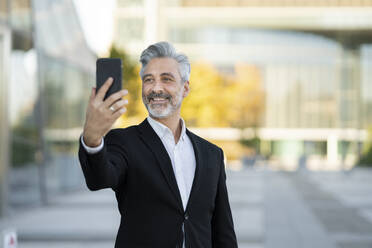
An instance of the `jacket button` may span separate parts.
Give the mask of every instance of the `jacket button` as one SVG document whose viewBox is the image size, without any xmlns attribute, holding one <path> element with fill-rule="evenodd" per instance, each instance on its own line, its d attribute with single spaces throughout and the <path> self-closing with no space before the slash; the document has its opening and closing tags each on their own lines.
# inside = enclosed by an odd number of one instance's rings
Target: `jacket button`
<svg viewBox="0 0 372 248">
<path fill-rule="evenodd" d="M 189 217 L 187 213 L 185 213 L 184 218 L 186 220 L 188 220 Z"/>
</svg>

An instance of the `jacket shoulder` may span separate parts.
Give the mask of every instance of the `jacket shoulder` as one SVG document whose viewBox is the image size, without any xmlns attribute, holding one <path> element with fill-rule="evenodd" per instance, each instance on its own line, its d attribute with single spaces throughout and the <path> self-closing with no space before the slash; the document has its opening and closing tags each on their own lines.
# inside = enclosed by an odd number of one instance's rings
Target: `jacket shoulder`
<svg viewBox="0 0 372 248">
<path fill-rule="evenodd" d="M 130 126 L 125 128 L 118 128 L 112 129 L 106 134 L 105 138 L 104 138 L 106 142 L 113 142 L 116 140 L 123 138 L 123 136 L 129 137 L 135 135 L 137 132 L 137 127 L 135 124 L 134 126 Z"/>
<path fill-rule="evenodd" d="M 203 138 L 198 135 L 197 135 L 189 130 L 188 129 L 188 133 L 191 137 L 190 138 L 192 139 L 198 144 L 202 146 L 208 150 L 213 151 L 219 152 L 223 152 L 223 150 L 218 146 Z"/>
</svg>

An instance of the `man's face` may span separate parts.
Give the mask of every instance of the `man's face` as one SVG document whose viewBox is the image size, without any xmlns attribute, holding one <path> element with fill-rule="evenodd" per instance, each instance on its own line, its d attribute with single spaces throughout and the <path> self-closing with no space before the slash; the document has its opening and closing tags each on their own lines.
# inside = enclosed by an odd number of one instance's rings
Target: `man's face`
<svg viewBox="0 0 372 248">
<path fill-rule="evenodd" d="M 166 58 L 154 58 L 148 63 L 144 71 L 142 81 L 142 99 L 151 117 L 160 118 L 166 118 L 180 111 L 181 104 L 184 97 L 186 97 L 189 91 L 189 82 L 182 82 L 178 67 L 178 63 L 175 59 L 164 57 Z"/>
</svg>

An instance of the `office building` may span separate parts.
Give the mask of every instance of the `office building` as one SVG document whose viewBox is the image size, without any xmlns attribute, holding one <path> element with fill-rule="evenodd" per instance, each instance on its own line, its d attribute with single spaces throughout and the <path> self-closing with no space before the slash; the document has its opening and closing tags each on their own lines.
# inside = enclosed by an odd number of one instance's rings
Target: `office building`
<svg viewBox="0 0 372 248">
<path fill-rule="evenodd" d="M 302 155 L 308 156 L 314 167 L 333 168 L 342 164 L 350 166 L 357 161 L 360 151 L 361 143 L 367 136 L 365 129 L 372 124 L 372 77 L 372 34 L 372 1 L 324 0 L 269 0 L 265 1 L 247 0 L 206 0 L 202 1 L 182 0 L 144 0 L 140 1 L 118 0 L 114 44 L 129 51 L 134 57 L 138 57 L 140 51 L 150 43 L 161 40 L 167 40 L 175 44 L 178 49 L 188 54 L 192 61 L 207 60 L 222 71 L 233 71 L 236 63 L 243 63 L 254 66 L 260 71 L 265 97 L 264 111 L 258 133 L 265 153 L 282 163 L 295 165 Z"/>
</svg>

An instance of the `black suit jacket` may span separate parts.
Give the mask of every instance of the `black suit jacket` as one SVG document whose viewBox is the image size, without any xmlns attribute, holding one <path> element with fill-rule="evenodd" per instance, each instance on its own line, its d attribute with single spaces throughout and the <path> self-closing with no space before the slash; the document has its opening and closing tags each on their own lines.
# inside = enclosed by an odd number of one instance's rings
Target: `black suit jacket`
<svg viewBox="0 0 372 248">
<path fill-rule="evenodd" d="M 187 130 L 187 134 L 191 141 L 195 152 L 196 162 L 195 176 L 186 210 L 183 209 L 181 198 L 169 156 L 160 139 L 146 119 L 139 125 L 126 128 L 111 130 L 105 137 L 103 150 L 95 154 L 88 154 L 80 143 L 79 156 L 80 162 L 89 190 L 97 190 L 111 187 L 115 192 L 121 217 L 121 221 L 116 240 L 115 248 L 181 248 L 183 238 L 182 226 L 184 222 L 185 240 L 186 248 L 236 248 L 237 244 L 226 186 L 226 176 L 224 167 L 223 154 L 221 149 Z"/>
</svg>

